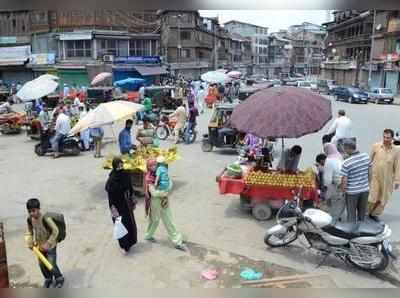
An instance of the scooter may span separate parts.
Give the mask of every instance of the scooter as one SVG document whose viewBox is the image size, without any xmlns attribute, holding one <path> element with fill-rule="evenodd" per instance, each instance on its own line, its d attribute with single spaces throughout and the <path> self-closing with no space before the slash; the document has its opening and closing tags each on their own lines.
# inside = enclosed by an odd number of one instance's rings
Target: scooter
<svg viewBox="0 0 400 298">
<path fill-rule="evenodd" d="M 396 259 L 392 252 L 392 248 L 389 239 L 392 233 L 391 229 L 384 223 L 372 222 L 363 222 L 355 224 L 351 223 L 335 223 L 330 215 L 318 209 L 310 208 L 303 212 L 300 207 L 300 191 L 296 195 L 294 192 L 294 198 L 291 202 L 286 201 L 277 214 L 277 224 L 267 231 L 264 240 L 265 244 L 271 247 L 284 247 L 295 241 L 299 236 L 303 234 L 310 245 L 310 247 L 325 254 L 324 261 L 329 255 L 333 255 L 345 261 L 347 261 L 359 269 L 370 272 L 375 272 L 384 270 L 389 265 L 389 256 Z"/>
<path fill-rule="evenodd" d="M 165 140 L 170 136 L 174 136 L 174 129 L 176 125 L 176 120 L 175 118 L 171 118 L 171 120 L 168 116 L 164 115 L 160 118 L 160 122 L 156 128 L 156 136 L 161 140 Z M 180 135 L 180 139 L 184 141 L 186 144 L 190 144 L 194 143 L 197 137 L 197 132 L 194 126 L 190 132 L 188 132 L 188 123 L 186 123 L 184 128 L 181 131 Z"/>
<path fill-rule="evenodd" d="M 71 156 L 75 156 L 79 155 L 81 151 L 80 144 L 80 140 L 77 138 L 73 136 L 68 136 L 60 140 L 59 149 L 60 153 L 63 155 Z M 50 140 L 50 136 L 48 132 L 44 132 L 41 137 L 41 141 L 40 143 L 35 145 L 34 149 L 35 153 L 39 156 L 43 156 L 47 153 L 53 152 Z"/>
</svg>

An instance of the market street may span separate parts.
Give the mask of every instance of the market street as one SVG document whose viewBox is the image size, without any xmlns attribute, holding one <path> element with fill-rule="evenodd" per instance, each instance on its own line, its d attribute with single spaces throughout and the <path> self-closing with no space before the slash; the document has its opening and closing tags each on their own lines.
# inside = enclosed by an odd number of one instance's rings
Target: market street
<svg viewBox="0 0 400 298">
<path fill-rule="evenodd" d="M 67 278 L 66 287 L 113 287 L 133 285 L 164 287 L 214 286 L 200 281 L 200 273 L 203 268 L 185 253 L 174 250 L 167 240 L 165 231 L 162 227 L 156 236 L 159 242 L 155 244 L 146 243 L 143 239 L 146 223 L 142 199 L 135 212 L 139 231 L 139 242 L 127 259 L 120 255 L 116 243 L 112 238 L 112 226 L 104 186 L 108 171 L 102 169 L 102 160 L 94 159 L 91 153 L 83 153 L 77 157 L 65 157 L 55 160 L 50 157 L 39 157 L 34 154 L 33 147 L 36 142 L 28 139 L 24 133 L 16 136 L 0 136 L 0 174 L 2 181 L 2 206 L 0 216 L 5 222 L 8 258 L 11 277 L 17 284 L 38 286 L 41 282 L 41 276 L 32 253 L 25 247 L 23 236 L 26 223 L 25 203 L 28 198 L 37 197 L 41 200 L 44 209 L 64 213 L 67 221 L 67 239 L 62 244 L 59 251 L 59 263 Z M 171 173 L 175 187 L 171 198 L 176 225 L 184 234 L 189 242 L 204 248 L 213 248 L 219 252 L 218 257 L 224 264 L 239 262 L 223 252 L 227 252 L 307 272 L 313 272 L 322 257 L 306 250 L 305 240 L 298 241 L 289 248 L 272 250 L 266 248 L 263 239 L 265 232 L 276 221 L 258 222 L 250 215 L 240 210 L 238 197 L 219 195 L 215 178 L 226 165 L 234 161 L 236 156 L 234 151 L 216 150 L 210 153 L 201 152 L 200 136 L 194 145 L 179 145 L 179 153 L 182 158 L 171 166 Z M 355 105 L 333 102 L 334 116 L 338 108 L 344 108 L 353 122 L 353 126 L 361 151 L 369 151 L 373 143 L 381 140 L 383 128 L 399 129 L 398 119 L 400 105 Z M 338 287 L 388 287 L 396 285 L 396 280 L 389 283 L 345 265 L 342 261 L 332 258 L 316 271 L 327 273 Z M 327 128 L 321 132 L 295 140 L 287 140 L 286 144 L 300 144 L 303 148 L 301 168 L 311 166 L 316 155 L 322 150 L 321 137 Z M 393 230 L 392 242 L 400 242 L 400 193 L 396 192 L 382 218 Z M 199 130 L 205 133 L 211 112 L 207 112 L 200 117 Z M 104 150 L 105 155 L 117 150 L 116 144 L 109 143 Z M 113 135 L 107 130 L 109 141 Z M 162 146 L 172 146 L 168 142 Z M 394 263 L 398 270 L 400 264 Z M 390 274 L 393 279 L 393 267 Z"/>
</svg>

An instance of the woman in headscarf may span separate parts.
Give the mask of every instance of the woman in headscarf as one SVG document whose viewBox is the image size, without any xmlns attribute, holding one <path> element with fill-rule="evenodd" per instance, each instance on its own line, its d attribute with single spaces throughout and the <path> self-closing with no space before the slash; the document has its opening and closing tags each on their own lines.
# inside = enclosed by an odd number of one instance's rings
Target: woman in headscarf
<svg viewBox="0 0 400 298">
<path fill-rule="evenodd" d="M 172 182 L 169 177 L 168 172 L 168 168 L 164 157 L 160 156 L 155 160 L 148 161 L 147 166 L 148 172 L 146 176 L 146 185 L 145 189 L 146 197 L 146 214 L 149 218 L 148 225 L 146 233 L 145 240 L 153 242 L 155 241 L 154 235 L 159 225 L 161 219 L 167 232 L 170 240 L 174 245 L 176 249 L 183 250 L 187 250 L 183 242 L 183 236 L 176 228 L 173 222 L 172 214 L 170 209 L 168 196 L 172 186 Z"/>
<path fill-rule="evenodd" d="M 137 229 L 133 211 L 134 211 L 136 204 L 136 200 L 132 197 L 133 191 L 130 175 L 123 169 L 123 161 L 119 158 L 113 158 L 112 165 L 113 169 L 110 174 L 105 188 L 108 194 L 109 204 L 113 222 L 115 222 L 116 218 L 120 216 L 122 217 L 122 223 L 129 233 L 119 240 L 118 240 L 123 254 L 126 255 L 129 251 L 131 247 L 137 243 Z"/>
<path fill-rule="evenodd" d="M 324 167 L 323 172 L 323 182 L 326 189 L 326 202 L 330 213 L 334 220 L 339 220 L 344 217 L 345 203 L 343 194 L 340 189 L 340 171 L 342 166 L 343 160 L 342 156 L 337 149 L 336 145 L 332 143 L 324 143 L 324 152 L 327 156 Z"/>
</svg>

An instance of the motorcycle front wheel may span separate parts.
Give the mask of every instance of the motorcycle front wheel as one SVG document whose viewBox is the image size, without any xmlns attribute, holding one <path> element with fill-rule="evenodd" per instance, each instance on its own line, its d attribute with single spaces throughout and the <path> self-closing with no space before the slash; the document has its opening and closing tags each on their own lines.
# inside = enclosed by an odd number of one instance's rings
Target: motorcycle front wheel
<svg viewBox="0 0 400 298">
<path fill-rule="evenodd" d="M 279 233 L 267 235 L 265 235 L 264 240 L 265 244 L 269 246 L 274 248 L 278 247 L 282 247 L 286 246 L 298 239 L 298 233 L 296 228 L 295 227 L 291 227 L 287 232 L 281 234 Z"/>
<path fill-rule="evenodd" d="M 158 126 L 156 129 L 156 134 L 157 138 L 159 138 L 161 140 L 166 140 L 168 138 L 169 134 L 169 133 L 166 127 L 162 126 Z"/>
<path fill-rule="evenodd" d="M 357 268 L 367 272 L 377 272 L 385 270 L 389 263 L 389 257 L 387 253 L 383 251 L 380 251 L 378 255 L 377 254 L 374 262 L 368 262 L 360 260 L 358 260 L 351 255 L 348 255 L 347 258 L 348 261 Z"/>
</svg>

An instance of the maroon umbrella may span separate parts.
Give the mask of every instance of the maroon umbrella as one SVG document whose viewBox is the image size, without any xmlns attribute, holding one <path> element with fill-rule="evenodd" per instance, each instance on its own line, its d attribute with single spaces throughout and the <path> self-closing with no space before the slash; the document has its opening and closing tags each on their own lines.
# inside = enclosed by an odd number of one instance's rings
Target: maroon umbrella
<svg viewBox="0 0 400 298">
<path fill-rule="evenodd" d="M 301 136 L 319 131 L 332 117 L 331 103 L 323 97 L 306 89 L 294 87 L 288 87 L 275 87 L 262 90 L 250 96 L 246 101 L 235 108 L 231 118 L 231 122 L 233 127 L 242 132 L 251 133 L 261 138 L 275 137 L 276 138 L 297 138 Z"/>
</svg>

